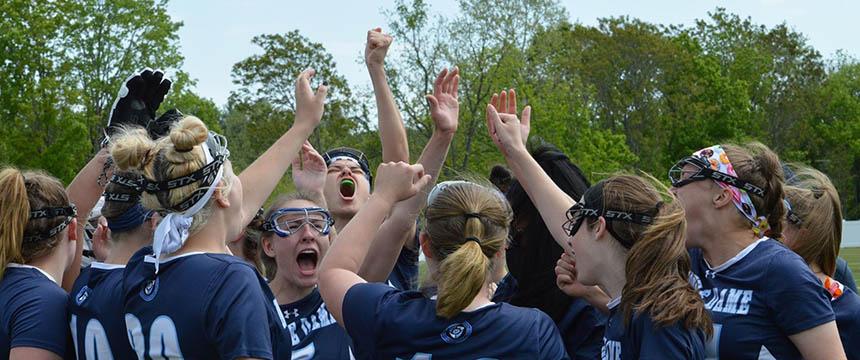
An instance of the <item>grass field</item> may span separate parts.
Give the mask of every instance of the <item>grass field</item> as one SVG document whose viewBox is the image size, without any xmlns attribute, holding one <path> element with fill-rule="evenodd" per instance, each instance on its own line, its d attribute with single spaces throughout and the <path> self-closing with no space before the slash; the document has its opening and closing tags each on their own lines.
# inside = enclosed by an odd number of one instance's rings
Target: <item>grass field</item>
<svg viewBox="0 0 860 360">
<path fill-rule="evenodd" d="M 845 248 L 841 249 L 840 253 L 840 257 L 844 258 L 848 262 L 849 266 L 853 273 L 855 281 L 860 280 L 860 247 L 856 247 L 852 248 Z"/>
</svg>

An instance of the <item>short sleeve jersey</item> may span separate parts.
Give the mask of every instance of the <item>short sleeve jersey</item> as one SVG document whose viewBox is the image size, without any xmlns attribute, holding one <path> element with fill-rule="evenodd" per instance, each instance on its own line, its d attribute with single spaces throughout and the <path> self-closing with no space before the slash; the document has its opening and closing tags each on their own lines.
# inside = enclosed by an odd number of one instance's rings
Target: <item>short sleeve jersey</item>
<svg viewBox="0 0 860 360">
<path fill-rule="evenodd" d="M 436 317 L 434 300 L 426 298 L 419 292 L 403 292 L 382 284 L 357 284 L 350 288 L 345 296 L 343 306 L 344 325 L 353 340 L 356 359 L 568 359 L 558 331 L 550 318 L 538 310 L 515 307 L 508 304 L 494 304 L 469 312 L 462 312 L 450 319 Z"/>
<path fill-rule="evenodd" d="M 834 315 L 827 293 L 802 258 L 776 240 L 764 238 L 750 245 L 724 264 L 714 268 L 708 265 L 700 249 L 690 249 L 690 255 L 692 264 L 691 283 L 698 289 L 714 322 L 714 334 L 707 344 L 707 357 L 713 359 L 744 359 L 759 358 L 800 359 L 801 355 L 788 336 L 796 334 L 834 320 Z"/>
<path fill-rule="evenodd" d="M 32 266 L 10 263 L 5 270 L 3 278 L 0 282 L 0 331 L 0 359 L 8 359 L 11 349 L 18 347 L 30 347 L 49 351 L 62 357 L 67 355 L 69 340 L 68 314 L 67 309 L 68 295 L 48 274 Z"/>
<path fill-rule="evenodd" d="M 73 287 L 69 303 L 69 310 L 71 314 L 70 326 L 75 350 L 78 359 L 128 359 L 137 357 L 129 344 L 124 318 L 122 282 L 125 266 L 93 262 L 90 266 L 82 270 Z"/>
<path fill-rule="evenodd" d="M 572 359 L 595 359 L 600 357 L 603 336 L 605 331 L 606 316 L 591 305 L 586 300 L 579 298 L 572 298 L 566 312 L 556 324 L 562 337 L 566 351 Z M 517 290 L 518 281 L 509 273 L 499 283 L 493 297 L 493 302 L 509 302 L 513 295 Z"/>
<path fill-rule="evenodd" d="M 345 330 L 339 326 L 334 318 L 328 311 L 317 288 L 314 288 L 313 292 L 302 299 L 292 303 L 279 305 L 287 322 L 287 328 L 291 339 L 293 360 L 312 359 L 348 360 L 352 358 L 350 349 L 351 341 Z"/>
<path fill-rule="evenodd" d="M 833 278 L 840 283 L 849 288 L 854 292 L 858 293 L 855 281 L 853 277 L 852 271 L 848 265 L 847 261 L 840 257 L 837 257 L 836 270 Z"/>
<path fill-rule="evenodd" d="M 286 323 L 267 284 L 251 266 L 241 259 L 226 254 L 192 253 L 161 259 L 159 273 L 155 273 L 151 247 L 146 247 L 133 256 L 124 273 L 124 319 L 132 347 L 140 359 L 182 358 L 209 359 L 247 357 L 266 359 L 290 359 L 291 353 L 290 339 L 286 329 Z"/>
<path fill-rule="evenodd" d="M 602 360 L 650 359 L 654 360 L 661 359 L 705 359 L 705 335 L 700 329 L 686 329 L 681 322 L 666 326 L 660 326 L 653 322 L 648 314 L 640 313 L 634 314 L 625 327 L 624 317 L 619 305 L 620 297 L 609 303 L 610 315 L 606 328 L 601 355 Z"/>
<path fill-rule="evenodd" d="M 831 279 L 832 285 L 828 288 L 831 298 L 831 303 L 835 314 L 836 322 L 844 350 L 849 360 L 860 360 L 860 296 L 855 292 L 846 286 Z"/>
</svg>

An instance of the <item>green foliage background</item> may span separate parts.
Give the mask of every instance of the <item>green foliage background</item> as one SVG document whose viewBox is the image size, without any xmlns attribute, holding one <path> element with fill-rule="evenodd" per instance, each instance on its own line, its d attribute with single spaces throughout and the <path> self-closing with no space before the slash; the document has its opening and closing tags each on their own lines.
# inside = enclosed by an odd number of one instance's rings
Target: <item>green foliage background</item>
<svg viewBox="0 0 860 360">
<path fill-rule="evenodd" d="M 453 177 L 465 173 L 484 174 L 502 159 L 485 133 L 484 110 L 491 94 L 513 86 L 524 103 L 533 106 L 533 139 L 553 143 L 567 153 L 594 181 L 619 170 L 639 169 L 661 177 L 677 158 L 713 143 L 758 140 L 775 149 L 784 160 L 809 164 L 827 173 L 839 188 L 847 218 L 860 218 L 860 61 L 840 52 L 826 59 L 787 24 L 768 27 L 718 8 L 690 26 L 655 24 L 628 17 L 600 19 L 596 27 L 569 22 L 567 10 L 553 0 L 517 0 L 502 2 L 459 0 L 460 11 L 451 19 L 434 12 L 425 0 L 398 0 L 386 13 L 389 23 L 382 27 L 396 37 L 386 63 L 392 88 L 408 129 L 411 153 L 415 159 L 433 131 L 424 97 L 437 73 L 444 65 L 461 67 L 461 123 L 442 176 Z M 27 168 L 43 168 L 68 182 L 93 152 L 118 87 L 126 76 L 145 66 L 170 70 L 176 82 L 162 109 L 174 107 L 203 119 L 210 127 L 229 136 L 233 163 L 243 169 L 290 126 L 294 115 L 293 80 L 302 69 L 314 66 L 331 87 L 325 118 L 311 141 L 320 150 L 343 145 L 361 149 L 375 162 L 381 158 L 372 93 L 352 87 L 337 71 L 332 57 L 323 45 L 290 28 L 279 34 L 261 34 L 249 40 L 262 51 L 233 65 L 232 74 L 236 87 L 223 109 L 193 92 L 194 78 L 182 69 L 183 58 L 178 46 L 180 22 L 173 21 L 166 9 L 167 0 L 122 1 L 62 0 L 47 2 L 8 0 L 0 6 L 0 162 Z M 285 178 L 280 191 L 291 187 Z"/>
</svg>

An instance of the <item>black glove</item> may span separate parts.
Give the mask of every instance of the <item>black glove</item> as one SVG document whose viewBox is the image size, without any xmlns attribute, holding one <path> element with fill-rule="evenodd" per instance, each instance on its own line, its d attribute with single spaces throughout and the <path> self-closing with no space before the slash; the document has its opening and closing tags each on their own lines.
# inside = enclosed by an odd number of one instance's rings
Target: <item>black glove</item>
<svg viewBox="0 0 860 360">
<path fill-rule="evenodd" d="M 169 132 L 172 125 L 182 119 L 185 115 L 181 113 L 178 109 L 171 109 L 162 114 L 159 118 L 149 122 L 146 128 L 150 136 L 154 140 L 156 140 L 169 134 Z"/>
<path fill-rule="evenodd" d="M 120 126 L 136 126 L 147 127 L 151 121 L 155 119 L 155 112 L 163 101 L 172 84 L 170 80 L 164 78 L 164 73 L 158 69 L 154 71 L 148 68 L 127 78 L 121 87 L 111 110 L 109 121 L 105 129 L 105 143 L 116 133 Z"/>
</svg>

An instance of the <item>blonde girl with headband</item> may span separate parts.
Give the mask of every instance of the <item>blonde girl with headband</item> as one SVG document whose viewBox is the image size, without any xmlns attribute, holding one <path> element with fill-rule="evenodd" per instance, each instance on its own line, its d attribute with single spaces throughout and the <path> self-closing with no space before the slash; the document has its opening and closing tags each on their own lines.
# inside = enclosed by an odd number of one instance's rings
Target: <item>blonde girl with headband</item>
<svg viewBox="0 0 860 360">
<path fill-rule="evenodd" d="M 130 129 L 113 141 L 111 152 L 118 167 L 125 171 L 137 171 L 142 175 L 143 205 L 166 214 L 155 230 L 152 248 L 145 248 L 134 255 L 126 268 L 123 281 L 125 322 L 131 346 L 139 357 L 290 359 L 290 341 L 285 322 L 265 281 L 250 264 L 229 254 L 226 243 L 236 238 L 251 220 L 289 166 L 304 142 L 320 122 L 327 88 L 323 84 L 314 94 L 309 82 L 315 71 L 307 70 L 299 74 L 296 84 L 297 109 L 293 126 L 263 154 L 238 176 L 233 174 L 225 137 L 209 132 L 200 119 L 187 116 L 174 125 L 167 137 L 153 142 L 142 129 Z"/>
<path fill-rule="evenodd" d="M 589 188 L 580 200 L 574 200 L 556 185 L 525 149 L 522 124 L 517 117 L 516 103 L 503 92 L 487 109 L 487 122 L 491 137 L 503 153 L 514 175 L 533 202 L 556 240 L 567 252 L 562 261 L 572 254 L 577 256 L 575 269 L 569 260 L 559 262 L 558 275 L 576 279 L 578 287 L 598 285 L 611 299 L 607 305 L 609 312 L 601 352 L 603 359 L 705 359 L 705 338 L 711 331 L 710 319 L 699 296 L 687 281 L 690 263 L 685 247 L 685 227 L 684 210 L 666 194 L 661 194 L 651 183 L 640 177 L 627 175 L 613 176 Z"/>
<path fill-rule="evenodd" d="M 796 170 L 793 184 L 785 186 L 785 197 L 786 215 L 783 236 L 784 243 L 804 259 L 829 295 L 843 347 L 849 359 L 860 359 L 860 296 L 848 287 L 833 279 L 842 237 L 842 227 L 843 221 L 839 195 L 829 178 L 824 174 L 812 168 L 801 168 Z"/>
<path fill-rule="evenodd" d="M 817 279 L 802 258 L 773 238 L 780 238 L 785 210 L 783 202 L 783 172 L 777 155 L 759 142 L 745 145 L 715 145 L 698 151 L 676 163 L 669 172 L 673 192 L 684 206 L 688 223 L 687 242 L 692 262 L 691 282 L 697 287 L 714 322 L 714 335 L 708 340 L 708 357 L 716 359 L 760 358 L 797 359 L 845 359 L 830 302 Z"/>
<path fill-rule="evenodd" d="M 381 164 L 377 174 L 376 190 L 363 208 L 339 235 L 322 264 L 320 290 L 331 312 L 352 338 L 356 357 L 380 359 L 413 358 L 492 358 L 567 359 L 558 331 L 550 318 L 540 311 L 491 302 L 490 285 L 494 264 L 501 261 L 511 219 L 511 209 L 501 194 L 484 186 L 466 182 L 442 183 L 431 192 L 424 214 L 426 225 L 420 236 L 421 248 L 430 263 L 435 263 L 430 268 L 438 284 L 438 296 L 429 299 L 419 292 L 398 290 L 382 284 L 367 283 L 357 273 L 383 220 L 389 215 L 394 204 L 414 197 L 430 180 L 421 166 L 402 163 Z"/>
</svg>

